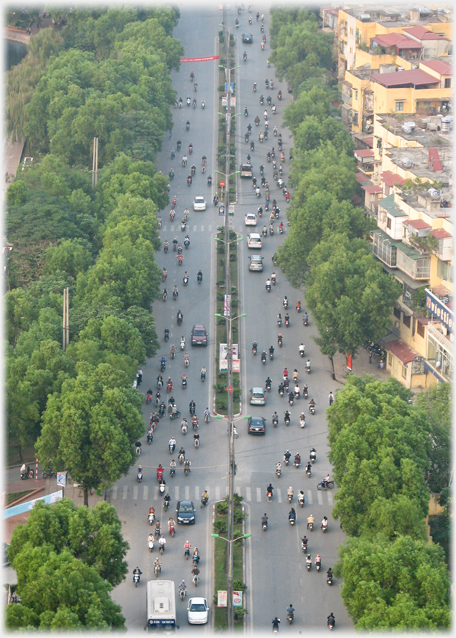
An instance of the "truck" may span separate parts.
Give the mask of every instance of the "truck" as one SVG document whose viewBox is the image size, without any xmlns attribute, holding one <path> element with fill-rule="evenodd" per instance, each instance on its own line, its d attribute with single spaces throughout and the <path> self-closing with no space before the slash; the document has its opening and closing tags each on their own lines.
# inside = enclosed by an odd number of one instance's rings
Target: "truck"
<svg viewBox="0 0 456 638">
<path fill-rule="evenodd" d="M 147 583 L 146 597 L 147 619 L 147 623 L 145 627 L 149 632 L 154 631 L 167 634 L 175 633 L 178 626 L 176 622 L 176 609 L 175 588 L 174 581 L 168 580 L 152 580 Z"/>
</svg>

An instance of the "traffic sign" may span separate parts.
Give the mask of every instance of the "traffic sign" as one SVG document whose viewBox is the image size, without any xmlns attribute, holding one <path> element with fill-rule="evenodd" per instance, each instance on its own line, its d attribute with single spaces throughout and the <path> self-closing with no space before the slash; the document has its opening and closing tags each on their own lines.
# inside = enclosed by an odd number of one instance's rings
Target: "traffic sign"
<svg viewBox="0 0 456 638">
<path fill-rule="evenodd" d="M 230 216 L 234 215 L 234 204 L 229 204 L 229 214 Z"/>
<path fill-rule="evenodd" d="M 224 181 L 220 181 L 220 183 L 219 183 L 221 188 L 224 188 L 225 187 L 225 183 Z"/>
<path fill-rule="evenodd" d="M 220 205 L 219 208 L 219 215 L 223 216 L 225 213 L 225 207 L 222 205 Z"/>
<path fill-rule="evenodd" d="M 232 391 L 232 387 L 230 386 L 229 385 L 226 389 L 227 392 L 231 393 Z"/>
</svg>

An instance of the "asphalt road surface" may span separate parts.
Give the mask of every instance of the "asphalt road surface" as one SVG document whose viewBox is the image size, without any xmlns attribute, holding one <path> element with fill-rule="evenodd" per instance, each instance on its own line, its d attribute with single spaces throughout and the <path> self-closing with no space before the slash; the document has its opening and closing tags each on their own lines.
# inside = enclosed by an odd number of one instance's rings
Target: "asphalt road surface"
<svg viewBox="0 0 456 638">
<path fill-rule="evenodd" d="M 263 240 L 264 273 L 248 272 L 248 255 L 260 252 L 247 247 L 247 233 L 262 228 L 263 222 L 255 229 L 244 226 L 244 215 L 264 205 L 264 194 L 257 200 L 250 180 L 238 180 L 239 188 L 232 225 L 244 238 L 239 247 L 241 311 L 248 316 L 238 321 L 243 397 L 240 415 L 262 415 L 268 420 L 266 437 L 248 436 L 246 420 L 237 422 L 235 491 L 242 495 L 248 515 L 245 531 L 253 535 L 246 543 L 247 623 L 248 631 L 270 631 L 273 616 L 282 618 L 281 631 L 324 630 L 328 613 L 334 612 L 338 629 L 353 628 L 341 601 L 338 580 L 330 588 L 326 583 L 326 569 L 337 561 L 337 546 L 345 539 L 338 522 L 331 519 L 334 491 L 317 492 L 317 484 L 331 468 L 328 459 L 326 410 L 329 391 L 335 390 L 326 356 L 321 355 L 311 336 L 318 334 L 312 323 L 305 329 L 294 303 L 304 296 L 291 287 L 277 268 L 277 285 L 267 294 L 264 283 L 273 270 L 272 257 L 285 236 L 276 232 Z M 160 462 L 168 469 L 171 458 L 166 445 L 173 434 L 192 463 L 190 476 L 184 477 L 181 465 L 172 479 L 166 469 L 165 478 L 172 501 L 169 514 L 162 515 L 163 522 L 173 515 L 178 498 L 192 498 L 196 507 L 196 524 L 186 528 L 178 525 L 174 539 L 166 533 L 167 545 L 162 559 L 162 577 L 187 582 L 189 595 L 205 596 L 213 608 L 212 557 L 214 541 L 211 537 L 213 504 L 228 493 L 228 441 L 226 420 L 202 424 L 204 408 L 211 405 L 214 376 L 215 334 L 214 303 L 216 244 L 213 237 L 224 220 L 212 203 L 215 188 L 207 186 L 207 174 L 214 177 L 220 93 L 218 89 L 218 61 L 181 64 L 180 72 L 172 74 L 177 98 L 196 97 L 199 107 L 175 109 L 172 137 L 165 140 L 157 165 L 166 175 L 172 166 L 176 174 L 169 194 L 178 196 L 174 223 L 169 220 L 169 207 L 162 212 L 161 241 L 185 238 L 179 226 L 186 206 L 190 211 L 189 227 L 190 249 L 184 251 L 184 264 L 179 267 L 174 252 L 158 255 L 158 264 L 168 269 L 168 301 L 154 303 L 157 330 L 162 345 L 155 358 L 144 365 L 140 391 L 155 390 L 161 355 L 168 359 L 164 379 L 171 375 L 175 388 L 173 394 L 183 415 L 189 418 L 188 403 L 194 398 L 200 423 L 201 448 L 193 449 L 191 429 L 184 437 L 180 431 L 180 420 L 162 419 L 149 447 L 144 436 L 140 461 L 144 469 L 144 480 L 138 486 L 135 467 L 108 492 L 108 500 L 117 508 L 130 549 L 127 557 L 130 573 L 126 581 L 114 590 L 113 597 L 122 607 L 129 630 L 142 630 L 146 621 L 145 582 L 153 577 L 153 563 L 158 551 L 150 553 L 147 546 L 149 505 L 161 508 L 155 469 Z M 272 165 L 266 163 L 266 152 L 278 143 L 272 132 L 275 124 L 280 132 L 283 112 L 290 100 L 285 81 L 280 84 L 266 63 L 269 52 L 268 15 L 265 11 L 266 45 L 262 52 L 260 25 L 256 21 L 249 27 L 247 9 L 240 16 L 240 29 L 231 29 L 236 38 L 235 60 L 242 67 L 236 71 L 237 98 L 236 113 L 248 108 L 249 116 L 237 118 L 236 145 L 237 165 L 251 153 L 254 172 L 259 182 L 259 165 L 264 164 L 272 198 L 276 198 L 286 230 L 285 198 L 272 179 Z M 216 8 L 202 6 L 194 10 L 185 5 L 174 35 L 182 41 L 186 57 L 212 56 L 218 52 L 217 38 L 222 15 Z M 291 409 L 291 425 L 287 428 L 282 421 L 287 399 L 278 397 L 277 387 L 284 367 L 299 371 L 301 388 L 305 380 L 317 407 L 315 416 L 309 414 L 307 402 L 300 398 Z M 287 448 L 307 460 L 311 446 L 318 450 L 312 478 L 307 479 L 304 468 L 284 467 L 281 478 L 275 477 L 275 466 Z M 319 552 L 322 558 L 322 572 L 307 572 L 299 540 L 306 532 L 306 518 L 311 512 L 316 518 L 315 532 L 307 534 L 312 560 Z M 187 539 L 201 551 L 201 581 L 196 591 L 191 582 L 191 564 L 184 559 L 183 546 Z M 291 484 L 296 495 L 303 488 L 307 500 L 303 509 L 297 507 L 297 525 L 289 526 L 286 490 Z M 250 387 L 263 386 L 268 374 L 274 384 L 263 408 L 248 405 Z M 209 347 L 190 348 L 190 332 L 194 323 L 204 323 L 209 332 Z M 280 328 L 284 338 L 283 348 L 277 348 L 277 312 L 285 313 L 281 303 L 285 294 L 289 299 L 290 328 Z M 168 352 L 173 342 L 179 350 L 180 335 L 185 335 L 191 366 L 186 371 L 181 350 L 172 362 Z M 259 355 L 252 357 L 251 344 L 256 339 L 260 352 L 274 344 L 275 359 L 263 366 Z M 183 630 L 210 632 L 211 623 L 205 628 L 186 625 L 186 604 L 178 601 L 178 622 Z M 254 127 L 255 150 L 251 152 L 243 139 L 246 128 L 258 114 L 261 127 Z M 286 183 L 291 143 L 288 129 L 282 129 L 285 150 L 284 177 Z M 263 108 L 269 109 L 269 139 L 261 145 L 257 136 L 264 127 Z M 208 204 L 206 212 L 193 212 L 192 203 L 194 195 L 205 195 Z M 271 95 L 278 114 L 271 115 L 271 107 L 259 105 L 259 95 Z M 144 573 L 139 588 L 133 586 L 131 572 L 137 564 Z M 296 610 L 294 626 L 286 626 L 286 608 L 291 601 Z M 181 156 L 192 142 L 194 150 L 186 169 L 181 166 Z M 266 487 L 270 480 L 275 487 L 273 503 L 266 503 Z M 207 487 L 211 504 L 200 509 L 200 495 Z M 247 30 L 254 34 L 253 44 L 242 44 L 240 35 Z M 322 535 L 319 524 L 324 514 L 329 518 L 328 534 Z M 183 149 L 172 162 L 170 152 L 180 138 Z M 186 181 L 192 162 L 198 167 L 190 188 Z M 276 409 L 280 417 L 279 428 L 272 429 L 271 415 Z M 269 518 L 269 530 L 264 534 L 260 522 L 265 511 Z M 306 428 L 300 429 L 298 417 L 302 409 L 306 414 Z M 309 355 L 313 367 L 310 375 L 305 374 L 304 363 Z M 188 377 L 188 389 L 182 390 L 180 380 L 184 370 Z M 299 358 L 298 347 L 302 341 L 306 346 L 306 359 Z M 187 269 L 191 280 L 186 288 L 182 286 L 183 271 Z M 176 314 L 180 308 L 184 317 L 182 328 L 176 325 Z M 201 174 L 201 156 L 208 157 L 206 175 Z M 169 327 L 171 336 L 169 344 L 163 342 L 163 329 Z M 206 382 L 200 381 L 200 369 L 204 364 L 208 370 Z M 228 14 L 228 26 L 234 26 L 235 5 Z M 274 90 L 265 90 L 264 79 L 274 79 Z M 174 283 L 179 287 L 179 298 L 174 302 L 171 294 Z M 195 94 L 189 72 L 194 71 L 198 89 Z M 195 276 L 201 267 L 204 282 L 199 286 Z M 147 423 L 151 405 L 143 407 L 144 417 Z M 242 51 L 247 50 L 247 62 L 242 62 Z M 190 122 L 190 132 L 184 131 L 187 118 Z M 285 99 L 277 101 L 279 87 Z M 206 108 L 201 110 L 200 99 L 205 98 Z M 256 94 L 251 87 L 256 80 L 258 87 Z"/>
</svg>

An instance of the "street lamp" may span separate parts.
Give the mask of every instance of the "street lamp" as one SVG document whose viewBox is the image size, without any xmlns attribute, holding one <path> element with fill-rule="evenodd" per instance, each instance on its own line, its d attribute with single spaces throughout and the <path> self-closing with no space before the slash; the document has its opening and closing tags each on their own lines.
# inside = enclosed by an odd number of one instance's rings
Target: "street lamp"
<svg viewBox="0 0 456 638">
<path fill-rule="evenodd" d="M 216 312 L 214 316 L 228 320 L 228 325 L 227 380 L 227 390 L 228 394 L 227 407 L 227 416 L 229 427 L 230 446 L 229 461 L 229 492 L 228 515 L 228 534 L 230 545 L 229 545 L 228 596 L 228 628 L 233 629 L 232 583 L 233 565 L 233 553 L 231 540 L 233 536 L 234 520 L 234 427 L 233 410 L 232 387 L 232 321 L 236 320 L 247 315 L 243 313 L 235 317 L 220 315 L 222 314 Z"/>
<path fill-rule="evenodd" d="M 233 605 L 233 572 L 232 565 L 233 567 L 232 557 L 233 555 L 232 544 L 238 540 L 250 538 L 253 535 L 249 534 L 245 534 L 234 539 L 229 539 L 217 534 L 212 533 L 211 537 L 224 540 L 229 544 L 230 552 L 229 570 L 228 583 L 228 597 L 227 604 L 228 610 L 229 626 L 231 623 L 231 629 L 233 629 L 233 621 L 232 617 Z M 228 528 L 229 531 L 229 525 Z"/>
</svg>

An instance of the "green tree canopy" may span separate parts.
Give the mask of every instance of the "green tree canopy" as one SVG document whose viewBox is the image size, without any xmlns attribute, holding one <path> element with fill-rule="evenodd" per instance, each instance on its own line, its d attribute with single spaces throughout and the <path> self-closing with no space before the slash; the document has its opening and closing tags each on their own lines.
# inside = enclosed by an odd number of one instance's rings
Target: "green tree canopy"
<svg viewBox="0 0 456 638">
<path fill-rule="evenodd" d="M 54 504 L 50 505 L 38 501 L 31 511 L 26 524 L 15 527 L 8 552 L 9 559 L 14 567 L 17 555 L 36 547 L 46 547 L 58 554 L 66 550 L 86 564 L 96 569 L 100 576 L 114 587 L 121 583 L 128 571 L 128 567 L 125 558 L 129 545 L 121 536 L 121 523 L 115 508 L 106 502 L 99 502 L 94 508 L 88 508 L 81 505 L 76 506 L 71 499 L 65 498 Z"/>
<path fill-rule="evenodd" d="M 425 629 L 449 629 L 451 613 L 449 602 L 449 577 L 443 558 L 443 551 L 439 546 L 420 540 L 414 540 L 408 536 L 401 536 L 391 542 L 379 534 L 373 539 L 348 539 L 347 545 L 340 548 L 340 561 L 335 568 L 335 573 L 343 578 L 341 589 L 342 597 L 357 630 L 382 630 L 390 629 L 407 631 Z"/>
<path fill-rule="evenodd" d="M 315 342 L 331 357 L 337 351 L 354 355 L 362 344 L 372 341 L 376 341 L 386 333 L 389 326 L 392 306 L 401 293 L 400 285 L 391 277 L 384 273 L 381 266 L 367 250 L 367 246 L 360 247 L 359 242 L 351 240 L 347 235 L 335 235 L 329 239 L 320 243 L 309 258 L 311 265 L 308 277 L 308 287 L 306 293 L 306 300 L 318 327 L 319 335 Z"/>
<path fill-rule="evenodd" d="M 68 470 L 75 481 L 82 485 L 84 492 L 84 504 L 88 506 L 88 491 L 94 488 L 107 487 L 127 472 L 135 459 L 134 442 L 146 431 L 140 408 L 144 397 L 129 386 L 129 381 L 124 373 L 106 364 L 100 364 L 96 368 L 84 362 L 78 365 L 78 377 L 67 381 L 63 384 L 60 394 L 54 394 L 48 398 L 47 406 L 43 418 L 43 429 L 36 445 L 38 457 L 48 459 L 51 467 L 56 470 L 64 468 Z"/>
<path fill-rule="evenodd" d="M 64 550 L 59 553 L 54 552 L 48 545 L 33 547 L 27 543 L 15 559 L 15 565 L 18 581 L 18 593 L 21 600 L 20 604 L 8 605 L 6 611 L 6 626 L 10 629 L 39 629 L 49 631 L 75 630 L 125 629 L 125 619 L 122 615 L 120 606 L 112 601 L 109 594 L 112 588 L 110 584 L 100 576 L 95 568 L 74 557 L 70 551 Z"/>
</svg>

